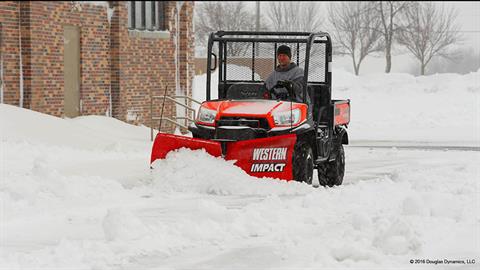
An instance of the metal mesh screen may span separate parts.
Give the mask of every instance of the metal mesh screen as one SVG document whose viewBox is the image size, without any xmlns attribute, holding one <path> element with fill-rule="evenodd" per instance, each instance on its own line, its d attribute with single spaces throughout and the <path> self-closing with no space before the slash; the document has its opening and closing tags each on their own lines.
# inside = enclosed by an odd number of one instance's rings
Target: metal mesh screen
<svg viewBox="0 0 480 270">
<path fill-rule="evenodd" d="M 274 43 L 244 42 L 227 42 L 226 51 L 226 80 L 255 81 L 264 81 L 273 70 L 274 66 Z"/>
<path fill-rule="evenodd" d="M 310 82 L 325 82 L 326 78 L 326 51 L 326 43 L 314 43 L 311 48 L 310 57 L 308 80 Z"/>
<path fill-rule="evenodd" d="M 291 48 L 292 56 L 291 60 L 305 71 L 306 47 L 306 43 L 294 43 L 284 42 L 280 43 L 266 42 L 226 42 L 224 59 L 226 59 L 226 66 L 224 66 L 224 74 L 223 79 L 230 81 L 265 81 L 274 69 L 276 64 L 275 54 L 277 46 L 286 45 Z M 325 61 L 325 44 L 313 44 L 310 62 L 309 81 L 314 82 L 325 82 L 325 70 L 326 66 Z"/>
</svg>

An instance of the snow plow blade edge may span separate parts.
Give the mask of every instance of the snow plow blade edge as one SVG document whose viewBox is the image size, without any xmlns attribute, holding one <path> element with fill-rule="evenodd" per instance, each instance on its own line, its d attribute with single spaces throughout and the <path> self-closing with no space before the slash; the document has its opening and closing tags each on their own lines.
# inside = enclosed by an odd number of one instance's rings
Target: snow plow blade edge
<svg viewBox="0 0 480 270">
<path fill-rule="evenodd" d="M 221 156 L 221 146 L 219 142 L 212 141 L 175 135 L 171 134 L 162 133 L 158 133 L 156 137 L 152 148 L 151 159 L 150 163 L 152 163 L 157 159 L 164 159 L 169 152 L 175 150 L 185 147 L 186 148 L 193 150 L 205 149 L 209 154 L 216 157 Z"/>
</svg>

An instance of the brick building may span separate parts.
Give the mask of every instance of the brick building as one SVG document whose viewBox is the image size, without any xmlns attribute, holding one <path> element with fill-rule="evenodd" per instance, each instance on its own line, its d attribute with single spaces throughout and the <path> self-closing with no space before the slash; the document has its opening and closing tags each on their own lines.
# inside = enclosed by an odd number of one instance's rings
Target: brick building
<svg viewBox="0 0 480 270">
<path fill-rule="evenodd" d="M 191 87 L 195 69 L 194 65 L 193 2 L 130 1 L 126 2 L 118 1 L 93 2 L 81 1 L 0 1 L 0 56 L 1 102 L 18 106 L 61 117 L 74 117 L 80 115 L 110 115 L 121 120 L 137 124 L 150 124 L 150 95 L 163 95 L 166 87 L 169 95 L 191 95 Z M 176 107 L 170 101 L 165 104 L 164 114 L 171 117 L 176 115 Z M 154 100 L 154 117 L 159 115 L 160 101 Z"/>
</svg>

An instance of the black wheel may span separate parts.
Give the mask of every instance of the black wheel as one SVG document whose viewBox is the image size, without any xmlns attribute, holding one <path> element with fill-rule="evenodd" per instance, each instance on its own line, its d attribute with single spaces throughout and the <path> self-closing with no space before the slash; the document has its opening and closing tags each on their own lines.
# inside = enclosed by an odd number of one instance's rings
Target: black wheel
<svg viewBox="0 0 480 270">
<path fill-rule="evenodd" d="M 343 181 L 345 169 L 345 155 L 343 145 L 339 143 L 337 156 L 335 160 L 330 162 L 326 162 L 318 166 L 318 176 L 319 184 L 323 186 L 327 186 L 331 187 L 335 185 L 341 185 Z"/>
<path fill-rule="evenodd" d="M 308 184 L 312 184 L 313 172 L 314 167 L 312 150 L 310 146 L 306 141 L 300 141 L 295 144 L 293 158 L 293 175 L 295 180 L 300 182 L 304 182 Z"/>
</svg>

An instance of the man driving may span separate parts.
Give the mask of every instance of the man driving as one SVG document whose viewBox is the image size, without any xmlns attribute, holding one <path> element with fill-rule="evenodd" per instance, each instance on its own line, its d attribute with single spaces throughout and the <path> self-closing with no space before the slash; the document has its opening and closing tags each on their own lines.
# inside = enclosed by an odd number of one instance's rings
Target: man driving
<svg viewBox="0 0 480 270">
<path fill-rule="evenodd" d="M 265 86 L 272 94 L 274 98 L 278 98 L 281 93 L 281 89 L 273 89 L 276 88 L 284 88 L 293 92 L 294 96 L 293 101 L 299 102 L 303 102 L 304 73 L 304 70 L 296 65 L 297 64 L 291 62 L 291 48 L 285 45 L 282 45 L 277 48 L 276 56 L 277 56 L 278 65 L 272 73 L 268 77 L 265 82 Z M 309 103 L 309 98 L 307 94 L 307 103 Z"/>
</svg>

